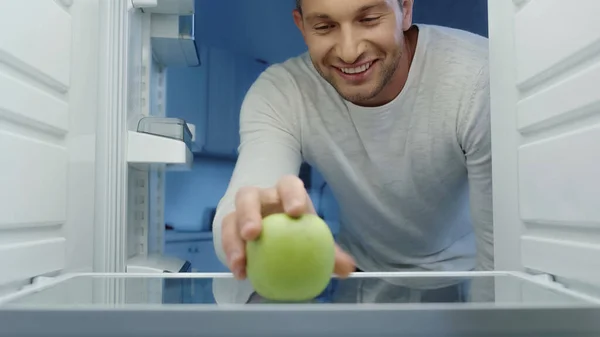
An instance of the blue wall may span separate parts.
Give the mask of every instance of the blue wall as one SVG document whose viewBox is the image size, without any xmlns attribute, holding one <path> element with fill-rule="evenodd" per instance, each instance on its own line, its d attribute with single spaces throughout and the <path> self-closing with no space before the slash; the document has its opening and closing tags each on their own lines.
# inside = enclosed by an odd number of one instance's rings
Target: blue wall
<svg viewBox="0 0 600 337">
<path fill-rule="evenodd" d="M 196 35 L 204 45 L 220 48 L 273 63 L 279 62 L 303 52 L 306 48 L 303 41 L 292 20 L 291 13 L 295 0 L 197 0 Z M 209 228 L 207 210 L 215 206 L 225 190 L 235 163 L 230 160 L 208 159 L 197 159 L 192 172 L 168 172 L 166 182 L 166 206 L 165 219 L 167 223 L 184 230 L 205 230 Z M 418 23 L 425 23 L 443 25 L 468 30 L 487 37 L 487 0 L 415 0 L 414 21 Z M 198 106 L 207 102 L 198 102 L 198 93 L 204 85 L 199 77 L 206 73 L 197 69 L 182 77 L 180 69 L 177 82 L 169 81 L 167 111 L 179 111 L 188 116 L 198 110 Z M 325 186 L 323 201 L 325 205 L 323 210 L 332 222 L 332 227 L 337 227 L 337 206 L 330 191 Z M 317 176 L 311 196 L 317 204 L 321 185 Z"/>
<path fill-rule="evenodd" d="M 276 63 L 301 53 L 307 49 L 293 21 L 292 16 L 295 0 L 196 0 L 196 34 L 200 35 L 203 42 L 208 45 L 218 47 L 264 60 L 270 63 Z"/>
<path fill-rule="evenodd" d="M 415 7 L 413 13 L 413 22 L 418 23 L 433 24 L 466 30 L 484 36 L 488 37 L 487 4 L 487 0 L 415 0 Z"/>
</svg>

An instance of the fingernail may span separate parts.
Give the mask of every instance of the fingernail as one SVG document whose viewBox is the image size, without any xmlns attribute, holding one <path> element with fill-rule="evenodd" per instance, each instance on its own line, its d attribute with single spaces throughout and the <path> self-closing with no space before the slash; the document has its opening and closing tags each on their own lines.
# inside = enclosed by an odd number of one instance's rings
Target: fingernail
<svg viewBox="0 0 600 337">
<path fill-rule="evenodd" d="M 293 199 L 289 201 L 286 206 L 286 212 L 291 212 L 301 207 L 302 203 L 302 201 L 297 199 Z"/>
<path fill-rule="evenodd" d="M 242 226 L 241 234 L 242 238 L 247 239 L 250 234 L 251 228 L 253 226 L 253 222 L 249 221 Z"/>
</svg>

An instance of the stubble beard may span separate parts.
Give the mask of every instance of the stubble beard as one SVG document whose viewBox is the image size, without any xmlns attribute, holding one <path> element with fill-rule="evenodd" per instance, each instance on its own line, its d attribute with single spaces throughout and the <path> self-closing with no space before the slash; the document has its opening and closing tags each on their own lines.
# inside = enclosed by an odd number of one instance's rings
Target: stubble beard
<svg viewBox="0 0 600 337">
<path fill-rule="evenodd" d="M 404 53 L 403 54 L 401 46 L 391 57 L 389 64 L 384 64 L 378 75 L 376 80 L 377 82 L 374 88 L 368 92 L 365 92 L 350 94 L 342 92 L 338 85 L 334 74 L 328 75 L 324 73 L 319 65 L 311 58 L 314 67 L 323 79 L 325 79 L 336 91 L 342 98 L 355 104 L 360 104 L 364 102 L 368 102 L 377 97 L 391 81 L 399 66 Z"/>
</svg>

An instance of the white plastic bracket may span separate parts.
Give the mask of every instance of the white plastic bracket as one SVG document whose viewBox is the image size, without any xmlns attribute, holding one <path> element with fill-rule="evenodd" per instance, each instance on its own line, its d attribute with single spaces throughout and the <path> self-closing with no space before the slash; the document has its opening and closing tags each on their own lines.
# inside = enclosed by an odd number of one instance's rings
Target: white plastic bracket
<svg viewBox="0 0 600 337">
<path fill-rule="evenodd" d="M 546 284 L 551 284 L 555 286 L 560 286 L 558 287 L 564 288 L 564 285 L 556 281 L 555 277 L 552 275 L 543 273 L 541 274 L 533 275 L 531 276 L 532 280 L 533 280 L 539 283 Z"/>
<path fill-rule="evenodd" d="M 40 286 L 46 285 L 46 284 L 54 282 L 56 279 L 55 277 L 39 276 L 38 277 L 34 277 L 31 281 L 31 286 L 39 287 Z"/>
</svg>

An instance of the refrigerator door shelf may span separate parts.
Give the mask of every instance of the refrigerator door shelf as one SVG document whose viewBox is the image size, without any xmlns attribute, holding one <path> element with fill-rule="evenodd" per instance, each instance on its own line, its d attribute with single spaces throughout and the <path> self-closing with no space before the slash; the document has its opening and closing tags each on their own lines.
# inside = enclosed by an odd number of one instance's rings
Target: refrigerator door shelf
<svg viewBox="0 0 600 337">
<path fill-rule="evenodd" d="M 127 156 L 129 164 L 144 170 L 152 165 L 166 165 L 168 169 L 187 170 L 191 169 L 193 162 L 193 155 L 189 146 L 184 141 L 168 137 L 133 131 L 128 131 L 128 143 Z"/>
</svg>

